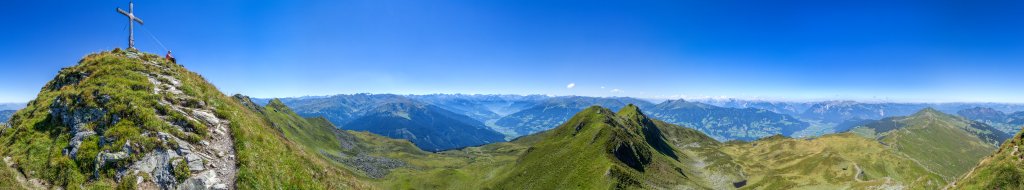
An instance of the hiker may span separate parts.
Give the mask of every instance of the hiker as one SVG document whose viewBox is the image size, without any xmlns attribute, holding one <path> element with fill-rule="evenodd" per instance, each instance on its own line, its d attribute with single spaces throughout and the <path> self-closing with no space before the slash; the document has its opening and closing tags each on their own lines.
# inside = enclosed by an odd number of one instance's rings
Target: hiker
<svg viewBox="0 0 1024 190">
<path fill-rule="evenodd" d="M 176 59 L 172 56 L 171 51 L 168 51 L 165 57 L 167 60 L 173 63 L 176 63 Z"/>
</svg>

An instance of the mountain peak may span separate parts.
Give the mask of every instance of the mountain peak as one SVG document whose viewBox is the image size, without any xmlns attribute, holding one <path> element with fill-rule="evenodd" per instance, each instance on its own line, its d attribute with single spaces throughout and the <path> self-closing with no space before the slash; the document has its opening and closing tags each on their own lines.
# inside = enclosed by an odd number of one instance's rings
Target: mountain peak
<svg viewBox="0 0 1024 190">
<path fill-rule="evenodd" d="M 619 110 L 616 115 L 618 115 L 621 117 L 635 117 L 633 116 L 640 117 L 646 117 L 642 112 L 639 107 L 633 104 L 627 104 L 627 105 Z"/>
<path fill-rule="evenodd" d="M 283 112 L 288 113 L 294 113 L 291 108 L 284 104 L 280 99 L 276 98 L 270 100 L 266 107 L 273 108 L 274 110 Z"/>
<path fill-rule="evenodd" d="M 928 107 L 923 109 L 912 115 L 914 117 L 940 117 L 951 116 L 947 114 L 946 114 L 931 107 Z"/>
<path fill-rule="evenodd" d="M 624 120 L 627 127 L 636 127 L 641 130 L 645 127 L 653 126 L 653 122 L 640 110 L 640 108 L 632 104 L 630 104 L 619 110 L 616 114 L 616 116 Z"/>
</svg>

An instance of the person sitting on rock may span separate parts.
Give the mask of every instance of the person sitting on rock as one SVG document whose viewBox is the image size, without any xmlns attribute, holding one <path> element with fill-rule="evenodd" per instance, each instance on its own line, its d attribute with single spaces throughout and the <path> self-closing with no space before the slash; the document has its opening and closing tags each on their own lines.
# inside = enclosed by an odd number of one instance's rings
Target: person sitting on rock
<svg viewBox="0 0 1024 190">
<path fill-rule="evenodd" d="M 176 63 L 176 59 L 172 56 L 171 51 L 168 51 L 165 57 L 167 60 L 173 63 Z"/>
</svg>

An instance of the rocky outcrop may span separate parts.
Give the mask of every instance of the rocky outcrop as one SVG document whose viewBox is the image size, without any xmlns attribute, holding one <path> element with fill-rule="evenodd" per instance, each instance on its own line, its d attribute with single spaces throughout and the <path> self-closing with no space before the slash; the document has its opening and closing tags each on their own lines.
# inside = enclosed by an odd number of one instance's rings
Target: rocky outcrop
<svg viewBox="0 0 1024 190">
<path fill-rule="evenodd" d="M 403 161 L 385 157 L 373 156 L 362 154 L 355 156 L 350 156 L 343 154 L 336 155 L 325 152 L 320 152 L 333 160 L 353 167 L 360 171 L 364 172 L 368 177 L 375 178 L 382 178 L 386 176 L 394 169 L 402 167 L 406 167 L 407 164 Z"/>
<path fill-rule="evenodd" d="M 143 76 L 152 84 L 152 94 L 158 97 L 156 116 L 171 129 L 146 129 L 142 126 L 134 125 L 145 139 L 156 139 L 147 146 L 128 140 L 117 150 L 106 150 L 95 152 L 95 145 L 90 153 L 95 155 L 81 155 L 84 142 L 91 142 L 106 146 L 126 140 L 105 134 L 105 131 L 121 123 L 123 115 L 130 115 L 138 112 L 112 111 L 106 107 L 115 98 L 99 90 L 89 91 L 85 94 L 66 93 L 56 96 L 48 107 L 51 120 L 64 128 L 70 135 L 69 145 L 61 152 L 70 158 L 91 157 L 95 159 L 90 179 L 102 178 L 104 168 L 114 167 L 116 172 L 115 181 L 131 180 L 137 187 L 165 189 L 230 189 L 234 187 L 236 171 L 235 153 L 228 121 L 218 117 L 215 110 L 198 97 L 193 97 L 181 90 L 187 87 L 173 74 L 173 70 L 161 64 L 159 59 L 146 58 L 141 53 L 128 51 L 123 53 L 126 57 L 140 60 L 146 67 L 159 69 L 134 71 Z M 89 80 L 90 73 L 78 71 L 63 71 L 46 88 L 57 91 L 70 88 L 78 88 L 78 84 L 87 84 L 82 80 Z M 141 102 L 128 102 L 130 106 L 148 105 Z M 117 97 L 125 101 L 126 97 Z M 146 149 L 155 145 L 155 149 Z"/>
</svg>

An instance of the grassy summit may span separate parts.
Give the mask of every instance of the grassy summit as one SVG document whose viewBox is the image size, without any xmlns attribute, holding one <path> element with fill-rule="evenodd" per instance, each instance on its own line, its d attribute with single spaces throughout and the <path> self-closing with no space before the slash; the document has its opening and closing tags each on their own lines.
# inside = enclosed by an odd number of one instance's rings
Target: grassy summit
<svg viewBox="0 0 1024 190">
<path fill-rule="evenodd" d="M 289 142 L 267 122 L 258 115 L 247 109 L 238 101 L 224 95 L 199 75 L 152 54 L 116 49 L 112 51 L 87 55 L 75 66 L 62 69 L 54 79 L 41 89 L 38 97 L 12 117 L 10 128 L 5 128 L 0 136 L 0 152 L 17 172 L 12 175 L 43 181 L 37 185 L 72 189 L 109 187 L 128 188 L 149 186 L 163 188 L 192 185 L 188 179 L 202 178 L 206 171 L 215 171 L 223 184 L 241 189 L 274 189 L 279 188 L 318 189 L 332 189 L 364 186 L 343 170 L 332 167 L 326 162 Z M 141 161 L 150 159 L 162 160 L 153 165 Z M 144 183 L 135 183 L 137 178 L 143 179 Z M 214 184 L 197 184 L 208 187 Z"/>
</svg>

